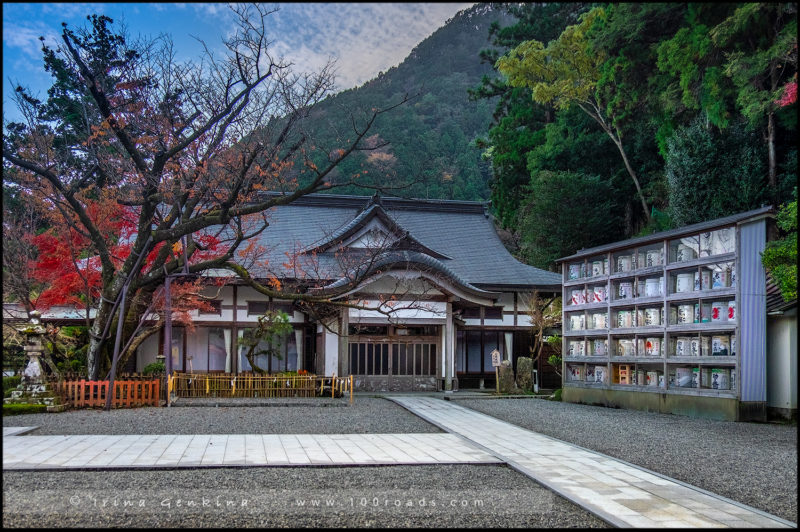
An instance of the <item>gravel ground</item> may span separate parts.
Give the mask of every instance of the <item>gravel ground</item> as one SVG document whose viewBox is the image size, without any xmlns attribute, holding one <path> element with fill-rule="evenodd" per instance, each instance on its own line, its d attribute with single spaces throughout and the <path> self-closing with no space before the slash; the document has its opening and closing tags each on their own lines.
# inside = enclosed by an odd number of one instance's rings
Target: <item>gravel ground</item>
<svg viewBox="0 0 800 532">
<path fill-rule="evenodd" d="M 108 412 L 88 409 L 72 410 L 57 414 L 47 413 L 3 417 L 3 426 L 40 426 L 32 435 L 103 434 L 307 434 L 368 433 L 434 433 L 442 431 L 392 402 L 378 398 L 360 397 L 351 405 L 345 400 L 320 400 L 316 403 L 298 401 L 297 406 L 287 406 L 286 400 L 275 401 L 272 406 L 246 407 L 221 406 L 121 409 Z"/>
<path fill-rule="evenodd" d="M 504 466 L 452 465 L 339 468 L 233 468 L 151 471 L 8 472 L 3 474 L 3 527 L 435 527 L 515 527 L 538 528 L 571 527 L 606 527 L 604 523 L 579 507 L 543 488 L 527 477 Z"/>
<path fill-rule="evenodd" d="M 797 424 L 789 425 L 712 421 L 673 415 L 650 413 L 534 399 L 466 399 L 453 402 L 531 430 L 618 458 L 768 512 L 796 523 L 798 515 L 797 462 Z"/>
</svg>

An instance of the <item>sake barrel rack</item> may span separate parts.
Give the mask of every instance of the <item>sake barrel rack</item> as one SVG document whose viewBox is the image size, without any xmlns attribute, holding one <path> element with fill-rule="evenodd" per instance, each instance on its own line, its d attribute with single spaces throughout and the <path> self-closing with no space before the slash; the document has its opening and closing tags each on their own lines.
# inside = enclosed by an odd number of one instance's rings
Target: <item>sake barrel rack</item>
<svg viewBox="0 0 800 532">
<path fill-rule="evenodd" d="M 766 225 L 772 211 L 767 207 L 732 216 L 588 249 L 559 260 L 563 276 L 563 353 L 564 400 L 571 401 L 726 419 L 763 419 L 766 409 L 766 275 L 760 260 L 766 241 Z"/>
</svg>

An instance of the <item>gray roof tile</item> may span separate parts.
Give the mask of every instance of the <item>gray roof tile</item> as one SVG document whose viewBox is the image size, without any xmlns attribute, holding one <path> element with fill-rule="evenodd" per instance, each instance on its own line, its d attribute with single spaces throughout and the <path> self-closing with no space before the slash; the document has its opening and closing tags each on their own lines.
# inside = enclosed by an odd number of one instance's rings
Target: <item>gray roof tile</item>
<svg viewBox="0 0 800 532">
<path fill-rule="evenodd" d="M 484 213 L 484 205 L 478 202 L 468 202 L 425 200 L 412 200 L 385 197 L 380 200 L 386 213 L 423 245 L 451 259 L 439 259 L 441 263 L 466 282 L 479 287 L 494 287 L 511 286 L 523 288 L 560 286 L 561 275 L 523 264 L 514 258 L 502 244 L 491 220 Z M 270 228 L 261 234 L 259 243 L 270 250 L 270 262 L 273 272 L 284 277 L 291 277 L 293 273 L 278 265 L 287 262 L 286 255 L 321 244 L 352 221 L 370 202 L 370 197 L 313 194 L 287 205 L 274 208 L 270 214 Z M 320 267 L 326 271 L 330 279 L 336 279 L 341 268 L 332 253 L 318 254 Z"/>
<path fill-rule="evenodd" d="M 634 245 L 641 245 L 666 239 L 682 236 L 690 233 L 699 232 L 720 226 L 730 225 L 751 219 L 770 215 L 774 212 L 771 207 L 767 206 L 761 208 L 716 219 L 685 226 L 652 234 L 580 250 L 572 255 L 558 259 L 556 262 L 561 262 L 591 255 L 603 253 Z"/>
</svg>

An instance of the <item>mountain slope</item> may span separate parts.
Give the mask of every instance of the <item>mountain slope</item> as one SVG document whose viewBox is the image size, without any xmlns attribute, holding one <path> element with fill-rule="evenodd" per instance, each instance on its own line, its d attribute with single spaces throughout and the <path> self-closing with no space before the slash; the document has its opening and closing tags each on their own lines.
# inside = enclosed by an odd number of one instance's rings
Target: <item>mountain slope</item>
<svg viewBox="0 0 800 532">
<path fill-rule="evenodd" d="M 322 101 L 314 111 L 315 123 L 324 124 L 314 133 L 316 145 L 324 148 L 337 146 L 337 140 L 352 136 L 350 113 L 357 108 L 356 118 L 373 108 L 384 108 L 401 101 L 405 93 L 413 97 L 409 102 L 379 117 L 369 134 L 373 142 L 385 141 L 391 143 L 386 148 L 353 154 L 339 168 L 340 177 L 361 173 L 364 184 L 394 185 L 414 181 L 412 186 L 391 193 L 408 197 L 471 200 L 488 200 L 489 167 L 481 158 L 480 150 L 472 145 L 474 139 L 484 133 L 490 122 L 495 102 L 490 100 L 469 101 L 467 90 L 480 82 L 481 76 L 491 72 L 491 66 L 479 61 L 479 51 L 488 47 L 488 28 L 492 21 L 501 20 L 505 23 L 508 16 L 485 5 L 476 5 L 459 13 L 415 48 L 403 62 L 359 87 L 341 92 Z M 364 194 L 371 193 L 367 188 L 351 187 L 335 189 L 336 193 Z"/>
</svg>

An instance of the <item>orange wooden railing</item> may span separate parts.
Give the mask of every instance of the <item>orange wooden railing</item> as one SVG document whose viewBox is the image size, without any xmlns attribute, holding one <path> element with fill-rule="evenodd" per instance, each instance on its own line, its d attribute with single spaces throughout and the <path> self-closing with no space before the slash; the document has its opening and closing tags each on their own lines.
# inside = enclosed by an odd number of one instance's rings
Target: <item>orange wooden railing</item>
<svg viewBox="0 0 800 532">
<path fill-rule="evenodd" d="M 150 380 L 135 380 L 115 381 L 112 396 L 112 408 L 127 408 L 143 406 L 159 406 L 160 388 L 160 378 Z M 109 386 L 109 381 L 81 381 L 62 381 L 53 383 L 53 388 L 61 397 L 64 402 L 75 408 L 105 407 Z"/>
</svg>

